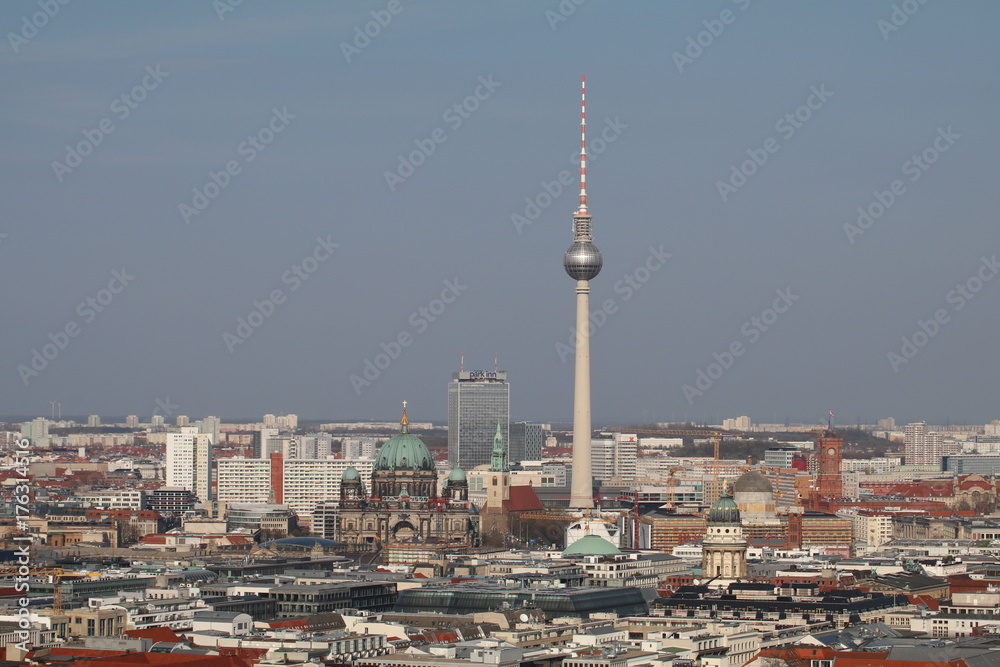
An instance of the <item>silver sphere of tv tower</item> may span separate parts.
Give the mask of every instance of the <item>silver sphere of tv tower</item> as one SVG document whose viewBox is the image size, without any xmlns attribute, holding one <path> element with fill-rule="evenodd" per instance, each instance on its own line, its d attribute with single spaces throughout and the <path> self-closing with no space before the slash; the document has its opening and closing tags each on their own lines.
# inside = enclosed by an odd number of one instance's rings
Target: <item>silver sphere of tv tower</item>
<svg viewBox="0 0 1000 667">
<path fill-rule="evenodd" d="M 603 264 L 601 252 L 591 241 L 574 241 L 564 255 L 563 265 L 568 275 L 575 280 L 591 280 L 599 274 Z"/>
</svg>

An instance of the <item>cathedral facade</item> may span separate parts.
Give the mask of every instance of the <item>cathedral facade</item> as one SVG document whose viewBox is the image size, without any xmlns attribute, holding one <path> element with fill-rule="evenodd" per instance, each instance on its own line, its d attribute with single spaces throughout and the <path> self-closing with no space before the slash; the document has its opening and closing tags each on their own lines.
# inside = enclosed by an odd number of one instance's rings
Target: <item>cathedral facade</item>
<svg viewBox="0 0 1000 667">
<path fill-rule="evenodd" d="M 479 518 L 468 498 L 468 485 L 464 471 L 459 468 L 454 469 L 440 491 L 434 461 L 426 445 L 417 437 L 409 433 L 405 406 L 400 431 L 381 446 L 374 465 L 371 493 L 367 492 L 357 470 L 351 467 L 344 471 L 341 483 L 340 501 L 337 513 L 337 539 L 347 543 L 352 550 L 364 551 L 394 548 L 423 554 L 429 550 L 456 553 L 478 545 Z"/>
</svg>

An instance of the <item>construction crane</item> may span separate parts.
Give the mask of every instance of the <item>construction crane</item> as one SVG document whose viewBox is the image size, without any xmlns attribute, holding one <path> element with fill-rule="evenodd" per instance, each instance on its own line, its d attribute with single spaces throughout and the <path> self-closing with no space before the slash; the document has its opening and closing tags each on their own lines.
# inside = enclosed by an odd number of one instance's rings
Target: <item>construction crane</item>
<svg viewBox="0 0 1000 667">
<path fill-rule="evenodd" d="M 49 583 L 53 583 L 53 614 L 61 614 L 63 610 L 62 584 L 60 580 L 64 578 L 79 578 L 101 576 L 100 573 L 87 573 L 76 571 L 70 571 L 60 568 L 38 567 L 30 567 L 27 576 L 48 577 Z M 18 576 L 25 576 L 19 566 L 1 566 L 0 571 L 0 577 Z"/>
</svg>

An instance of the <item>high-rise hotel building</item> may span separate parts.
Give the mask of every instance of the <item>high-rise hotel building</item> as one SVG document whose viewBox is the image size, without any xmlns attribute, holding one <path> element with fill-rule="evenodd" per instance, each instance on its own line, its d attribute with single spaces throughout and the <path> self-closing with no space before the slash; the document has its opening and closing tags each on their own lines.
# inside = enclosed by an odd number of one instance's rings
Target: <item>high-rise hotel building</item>
<svg viewBox="0 0 1000 667">
<path fill-rule="evenodd" d="M 509 406 L 509 389 L 505 371 L 461 371 L 452 374 L 452 380 L 448 386 L 448 455 L 450 467 L 471 470 L 477 466 L 489 464 L 498 421 L 500 422 L 504 443 L 510 443 Z"/>
</svg>

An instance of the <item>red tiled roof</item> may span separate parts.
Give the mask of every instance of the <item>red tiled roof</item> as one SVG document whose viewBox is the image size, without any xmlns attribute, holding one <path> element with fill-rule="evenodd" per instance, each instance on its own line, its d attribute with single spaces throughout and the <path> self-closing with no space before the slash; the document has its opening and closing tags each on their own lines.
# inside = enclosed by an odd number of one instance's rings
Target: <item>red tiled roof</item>
<svg viewBox="0 0 1000 667">
<path fill-rule="evenodd" d="M 308 622 L 302 619 L 289 619 L 291 620 L 277 621 L 272 621 L 268 623 L 268 626 L 273 629 L 286 628 L 308 628 Z"/>
<path fill-rule="evenodd" d="M 267 653 L 269 649 L 263 648 L 253 648 L 223 647 L 215 647 L 222 656 L 232 656 L 240 658 L 252 664 L 259 662 Z"/>
<path fill-rule="evenodd" d="M 809 664 L 815 660 L 829 660 L 838 667 L 966 667 L 966 662 L 961 659 L 940 661 L 890 660 L 886 652 L 872 652 L 838 651 L 828 647 L 806 647 L 799 646 L 787 648 L 770 648 L 761 650 L 756 658 L 777 658 L 788 664 L 794 664 L 798 663 Z"/>
<path fill-rule="evenodd" d="M 521 486 L 511 486 L 509 490 L 511 498 L 503 503 L 503 509 L 505 512 L 534 511 L 543 511 L 544 507 L 541 502 L 536 493 L 533 486 L 527 485 Z"/>
<path fill-rule="evenodd" d="M 932 487 L 925 484 L 915 483 L 904 483 L 893 486 L 886 495 L 913 498 L 938 497 L 950 497 L 954 495 L 953 489 L 949 486 L 945 487 L 939 486 Z"/>
<path fill-rule="evenodd" d="M 936 599 L 926 595 L 907 595 L 908 598 L 912 605 L 922 605 L 933 611 L 937 611 L 940 605 L 939 601 Z"/>
<path fill-rule="evenodd" d="M 57 646 L 51 648 L 49 655 L 85 657 L 109 657 L 118 656 L 123 654 L 123 650 L 95 649 L 91 649 L 72 646 Z"/>
<path fill-rule="evenodd" d="M 145 629 L 131 630 L 123 632 L 125 636 L 133 638 L 145 638 L 150 639 L 154 642 L 164 642 L 175 643 L 182 640 L 172 629 L 164 626 Z"/>
<path fill-rule="evenodd" d="M 123 667 L 129 665 L 148 665 L 190 667 L 252 667 L 247 661 L 235 656 L 220 656 L 179 653 L 161 653 L 135 652 L 124 654 L 117 654 L 86 661 L 88 667 Z"/>
</svg>

